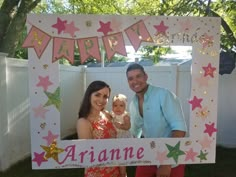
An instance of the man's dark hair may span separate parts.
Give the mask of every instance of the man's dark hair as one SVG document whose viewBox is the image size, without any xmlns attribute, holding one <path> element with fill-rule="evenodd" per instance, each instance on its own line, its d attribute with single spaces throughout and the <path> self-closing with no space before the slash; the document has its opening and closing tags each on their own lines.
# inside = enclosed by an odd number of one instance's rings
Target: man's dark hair
<svg viewBox="0 0 236 177">
<path fill-rule="evenodd" d="M 137 70 L 141 70 L 145 75 L 145 71 L 143 67 L 143 66 L 137 63 L 133 63 L 129 64 L 129 65 L 126 71 L 126 76 L 128 72 L 134 70 L 139 69 Z"/>
</svg>

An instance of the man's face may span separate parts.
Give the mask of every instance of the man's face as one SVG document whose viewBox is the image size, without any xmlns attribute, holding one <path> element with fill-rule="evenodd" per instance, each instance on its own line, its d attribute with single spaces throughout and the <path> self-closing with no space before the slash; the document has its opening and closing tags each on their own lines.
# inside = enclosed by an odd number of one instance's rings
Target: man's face
<svg viewBox="0 0 236 177">
<path fill-rule="evenodd" d="M 127 73 L 127 78 L 130 89 L 137 93 L 141 93 L 146 91 L 145 90 L 147 87 L 147 81 L 148 77 L 147 74 L 146 74 L 139 69 L 134 69 L 136 70 L 132 70 Z"/>
</svg>

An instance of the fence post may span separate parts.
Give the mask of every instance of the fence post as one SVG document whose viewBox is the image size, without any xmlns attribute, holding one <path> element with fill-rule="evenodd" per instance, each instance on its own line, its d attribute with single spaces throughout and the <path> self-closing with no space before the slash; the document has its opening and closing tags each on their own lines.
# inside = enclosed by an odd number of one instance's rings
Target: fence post
<svg viewBox="0 0 236 177">
<path fill-rule="evenodd" d="M 177 88 L 178 80 L 178 65 L 172 64 L 171 67 L 171 79 L 172 87 L 171 85 L 172 90 L 171 91 L 177 95 L 177 90 L 178 86 Z"/>
<path fill-rule="evenodd" d="M 7 154 L 6 152 L 7 144 L 8 138 L 7 140 L 8 130 L 8 119 L 7 100 L 7 71 L 6 58 L 7 54 L 3 53 L 0 53 L 0 171 L 4 171 L 7 167 L 8 168 Z"/>
</svg>

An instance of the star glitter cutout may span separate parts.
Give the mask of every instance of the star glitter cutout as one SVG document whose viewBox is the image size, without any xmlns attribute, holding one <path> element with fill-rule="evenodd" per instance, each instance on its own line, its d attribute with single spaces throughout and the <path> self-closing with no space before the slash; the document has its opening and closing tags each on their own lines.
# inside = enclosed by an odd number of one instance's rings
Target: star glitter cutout
<svg viewBox="0 0 236 177">
<path fill-rule="evenodd" d="M 65 28 L 64 33 L 66 33 L 70 34 L 71 37 L 74 37 L 74 34 L 75 32 L 81 30 L 79 28 L 75 27 L 74 22 L 73 20 L 71 23 L 67 24 L 65 24 Z"/>
<path fill-rule="evenodd" d="M 207 138 L 209 137 L 205 136 L 204 137 L 203 139 L 199 141 L 199 143 L 202 147 L 202 149 L 210 148 L 211 146 L 211 144 L 213 141 Z"/>
<path fill-rule="evenodd" d="M 159 33 L 166 34 L 166 30 L 170 27 L 164 25 L 164 21 L 160 21 L 162 22 L 158 25 L 154 25 L 154 27 L 157 31 L 156 35 L 157 34 Z"/>
<path fill-rule="evenodd" d="M 57 29 L 58 34 L 59 34 L 63 31 L 65 30 L 65 25 L 67 22 L 67 20 L 62 21 L 58 16 L 57 21 L 57 23 L 52 25 L 52 27 Z"/>
<path fill-rule="evenodd" d="M 50 158 L 53 158 L 57 163 L 58 161 L 58 154 L 63 152 L 65 150 L 61 148 L 58 148 L 57 146 L 57 142 L 55 141 L 54 140 L 52 144 L 49 144 L 51 145 L 47 147 L 47 146 L 40 145 L 44 150 L 46 153 L 46 155 L 44 157 L 46 160 Z"/>
<path fill-rule="evenodd" d="M 196 116 L 202 118 L 202 120 L 204 120 L 208 117 L 209 113 L 209 111 L 206 105 L 204 108 L 198 108 L 197 113 L 196 111 Z"/>
<path fill-rule="evenodd" d="M 109 34 L 108 33 L 108 32 L 112 32 L 112 29 L 110 27 L 111 22 L 110 21 L 106 23 L 104 23 L 101 21 L 99 21 L 100 25 L 100 27 L 97 31 L 97 32 L 101 32 L 105 35 Z"/>
<path fill-rule="evenodd" d="M 157 151 L 156 160 L 160 162 L 161 165 L 165 160 L 169 159 L 167 157 L 167 151 L 162 151 L 164 152 Z"/>
<path fill-rule="evenodd" d="M 206 155 L 209 153 L 203 153 L 202 149 L 200 152 L 200 155 L 196 156 L 201 160 L 199 161 L 206 160 L 207 160 Z"/>
<path fill-rule="evenodd" d="M 185 156 L 185 161 L 191 160 L 193 163 L 195 161 L 195 157 L 198 153 L 193 151 L 193 148 L 191 148 L 187 151 L 185 151 L 186 157 Z"/>
<path fill-rule="evenodd" d="M 58 87 L 55 91 L 54 93 L 46 92 L 47 91 L 43 92 L 47 95 L 48 99 L 48 100 L 44 105 L 44 107 L 48 106 L 53 105 L 58 109 L 58 111 L 60 110 L 60 106 L 61 102 L 60 97 L 60 88 Z"/>
<path fill-rule="evenodd" d="M 208 36 L 206 33 L 199 38 L 199 42 L 202 44 L 202 48 L 205 49 L 207 47 L 211 47 L 213 44 L 213 36 Z"/>
<path fill-rule="evenodd" d="M 204 133 L 208 133 L 210 137 L 211 137 L 214 132 L 217 132 L 217 129 L 214 127 L 215 125 L 214 121 L 212 124 L 205 124 L 206 130 L 205 128 Z"/>
<path fill-rule="evenodd" d="M 201 98 L 198 99 L 195 95 L 192 101 L 191 99 L 189 102 L 192 106 L 192 110 L 193 110 L 198 107 L 202 108 L 201 103 L 203 99 Z"/>
<path fill-rule="evenodd" d="M 46 112 L 50 111 L 46 109 L 45 109 L 41 103 L 38 107 L 36 107 L 32 108 L 32 109 L 34 113 L 34 117 L 37 117 L 35 118 L 39 117 L 43 119 L 45 119 L 45 116 Z"/>
<path fill-rule="evenodd" d="M 53 134 L 50 129 L 48 132 L 48 135 L 43 137 L 41 137 L 47 141 L 47 145 L 50 145 L 54 140 L 58 138 L 59 135 L 57 134 Z"/>
<path fill-rule="evenodd" d="M 50 80 L 49 82 L 49 76 L 44 77 L 40 76 L 38 77 L 39 79 L 39 81 L 36 86 L 39 87 L 43 87 L 43 90 L 46 91 L 47 91 L 48 87 L 53 84 Z"/>
<path fill-rule="evenodd" d="M 209 77 L 201 77 L 203 76 L 200 77 L 195 79 L 195 80 L 198 84 L 199 88 L 206 87 L 210 86 L 208 85 L 209 79 Z"/>
<path fill-rule="evenodd" d="M 47 124 L 44 122 L 40 124 L 41 129 L 45 129 L 45 128 Z"/>
<path fill-rule="evenodd" d="M 183 155 L 186 153 L 178 148 L 180 148 L 180 140 L 174 147 L 167 144 L 166 145 L 169 151 L 169 153 L 167 155 L 168 158 L 171 158 L 172 157 L 176 163 L 177 165 L 178 161 L 178 157 L 181 155 Z"/>
<path fill-rule="evenodd" d="M 151 141 L 150 144 L 151 149 L 154 149 L 156 146 L 155 142 L 153 141 Z"/>
<path fill-rule="evenodd" d="M 209 63 L 208 66 L 204 67 L 202 67 L 204 70 L 205 71 L 204 76 L 205 77 L 209 75 L 210 76 L 213 78 L 214 78 L 214 74 L 213 76 L 215 69 L 216 71 L 216 68 L 211 66 L 211 63 Z"/>
<path fill-rule="evenodd" d="M 40 154 L 36 152 L 34 152 L 34 159 L 32 159 L 32 161 L 37 163 L 38 166 L 41 166 L 42 162 L 46 162 L 47 161 L 44 157 L 45 152 L 40 153 Z"/>
</svg>

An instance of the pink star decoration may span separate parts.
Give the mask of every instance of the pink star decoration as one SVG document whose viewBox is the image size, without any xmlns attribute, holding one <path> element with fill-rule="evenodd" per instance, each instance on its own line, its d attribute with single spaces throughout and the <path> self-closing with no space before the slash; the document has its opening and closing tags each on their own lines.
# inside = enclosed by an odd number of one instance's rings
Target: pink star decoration
<svg viewBox="0 0 236 177">
<path fill-rule="evenodd" d="M 36 152 L 34 152 L 34 159 L 31 160 L 34 162 L 36 162 L 38 166 L 42 166 L 41 165 L 42 162 L 46 162 L 47 161 L 44 157 L 45 152 L 40 153 L 40 154 Z"/>
<path fill-rule="evenodd" d="M 184 21 L 180 21 L 179 23 L 181 27 L 181 31 L 185 32 L 189 32 L 191 30 L 192 26 L 191 21 L 188 19 Z"/>
<path fill-rule="evenodd" d="M 199 88 L 204 87 L 208 87 L 209 85 L 208 86 L 209 77 L 202 77 L 204 76 L 197 78 L 195 80 L 198 84 Z"/>
<path fill-rule="evenodd" d="M 67 24 L 65 24 L 65 28 L 64 33 L 66 33 L 70 34 L 71 37 L 74 37 L 74 34 L 75 32 L 81 30 L 79 28 L 75 27 L 74 22 L 73 20 L 71 23 Z"/>
<path fill-rule="evenodd" d="M 204 133 L 208 133 L 210 137 L 211 137 L 214 132 L 217 132 L 217 129 L 214 127 L 215 125 L 214 121 L 212 124 L 205 124 L 206 130 L 205 128 Z"/>
<path fill-rule="evenodd" d="M 43 137 L 41 137 L 47 141 L 47 145 L 49 146 L 54 140 L 58 138 L 59 135 L 57 134 L 53 134 L 49 129 L 48 134 L 48 135 Z"/>
<path fill-rule="evenodd" d="M 154 25 L 154 27 L 157 31 L 156 35 L 157 34 L 159 33 L 166 34 L 166 30 L 170 27 L 164 25 L 164 23 L 162 20 L 161 23 L 158 25 Z"/>
<path fill-rule="evenodd" d="M 46 112 L 50 111 L 46 109 L 45 109 L 41 103 L 38 107 L 36 107 L 32 108 L 34 113 L 34 117 L 37 117 L 35 118 L 40 117 L 43 119 L 45 119 L 45 116 Z"/>
<path fill-rule="evenodd" d="M 110 21 L 106 23 L 104 23 L 101 21 L 99 21 L 100 25 L 100 27 L 97 31 L 97 32 L 101 32 L 105 35 L 109 34 L 108 33 L 108 32 L 112 32 L 113 31 L 110 26 L 111 24 L 111 22 Z"/>
<path fill-rule="evenodd" d="M 161 165 L 165 160 L 169 159 L 167 157 L 167 151 L 162 151 L 164 152 L 157 151 L 156 160 L 160 162 Z"/>
<path fill-rule="evenodd" d="M 205 136 L 204 137 L 203 139 L 199 141 L 199 143 L 202 147 L 202 149 L 210 148 L 211 146 L 211 144 L 213 141 L 207 138 L 209 137 Z"/>
<path fill-rule="evenodd" d="M 191 148 L 187 151 L 185 151 L 185 161 L 191 160 L 193 163 L 195 160 L 195 158 L 198 153 L 193 151 L 193 148 Z"/>
<path fill-rule="evenodd" d="M 62 21 L 58 16 L 57 21 L 57 23 L 52 25 L 52 27 L 57 29 L 58 34 L 59 34 L 63 31 L 64 31 L 66 27 L 65 26 L 66 22 L 67 24 L 67 20 Z"/>
<path fill-rule="evenodd" d="M 197 113 L 196 111 L 196 116 L 202 118 L 204 120 L 208 117 L 209 113 L 209 111 L 206 105 L 204 108 L 198 108 Z"/>
<path fill-rule="evenodd" d="M 202 108 L 201 103 L 203 99 L 201 98 L 198 99 L 195 95 L 194 98 L 188 102 L 192 105 L 192 110 L 193 110 L 198 107 L 201 108 Z"/>
<path fill-rule="evenodd" d="M 40 87 L 43 87 L 43 90 L 46 91 L 47 91 L 48 87 L 53 84 L 50 80 L 49 82 L 49 76 L 44 77 L 40 76 L 38 77 L 39 79 L 39 81 L 36 86 L 38 87 L 42 86 Z"/>
<path fill-rule="evenodd" d="M 209 75 L 210 76 L 213 78 L 214 78 L 214 74 L 213 76 L 215 69 L 216 71 L 216 68 L 211 66 L 211 63 L 209 63 L 208 66 L 202 67 L 204 70 L 205 71 L 204 76 L 205 77 Z"/>
</svg>

